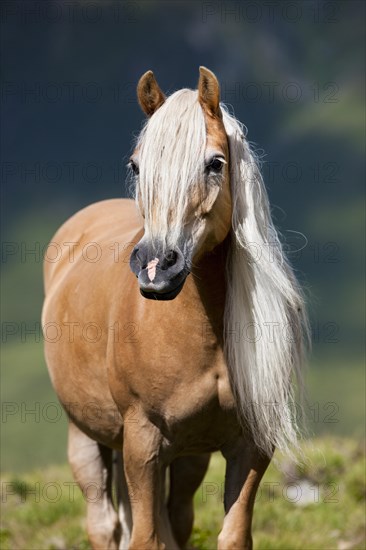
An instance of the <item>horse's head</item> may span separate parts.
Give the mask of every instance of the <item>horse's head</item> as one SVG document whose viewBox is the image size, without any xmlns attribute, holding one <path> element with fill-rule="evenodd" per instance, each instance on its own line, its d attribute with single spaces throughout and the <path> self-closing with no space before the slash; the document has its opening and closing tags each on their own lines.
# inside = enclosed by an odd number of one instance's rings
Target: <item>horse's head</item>
<svg viewBox="0 0 366 550">
<path fill-rule="evenodd" d="M 144 74 L 139 81 L 137 91 L 139 103 L 148 118 L 131 159 L 130 165 L 136 180 L 136 199 L 144 221 L 144 235 L 132 252 L 130 262 L 131 268 L 138 278 L 141 292 L 144 297 L 163 300 L 173 299 L 178 295 L 193 264 L 224 240 L 231 228 L 231 198 L 229 180 L 229 147 L 221 110 L 219 84 L 214 74 L 201 66 L 197 91 L 183 89 L 166 98 L 160 89 L 151 70 Z"/>
</svg>

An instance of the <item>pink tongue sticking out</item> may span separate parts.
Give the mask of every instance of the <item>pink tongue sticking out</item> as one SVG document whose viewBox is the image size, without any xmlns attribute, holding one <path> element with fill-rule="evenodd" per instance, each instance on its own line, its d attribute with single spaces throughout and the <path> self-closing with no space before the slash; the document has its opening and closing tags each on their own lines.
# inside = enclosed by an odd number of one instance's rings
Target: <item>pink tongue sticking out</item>
<svg viewBox="0 0 366 550">
<path fill-rule="evenodd" d="M 148 277 L 151 282 L 154 280 L 156 273 L 156 266 L 159 262 L 159 258 L 155 258 L 149 262 L 147 266 L 148 273 Z"/>
</svg>

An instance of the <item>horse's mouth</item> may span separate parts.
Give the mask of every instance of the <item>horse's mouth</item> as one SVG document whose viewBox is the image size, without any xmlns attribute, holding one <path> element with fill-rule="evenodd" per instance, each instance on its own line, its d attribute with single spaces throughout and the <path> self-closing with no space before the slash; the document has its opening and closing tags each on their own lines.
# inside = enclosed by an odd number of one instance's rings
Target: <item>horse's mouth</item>
<svg viewBox="0 0 366 550">
<path fill-rule="evenodd" d="M 140 292 L 143 297 L 148 299 L 164 301 L 173 300 L 179 294 L 183 287 L 186 279 L 186 276 L 179 284 L 178 286 L 169 291 L 165 292 L 158 292 L 150 291 L 152 292 L 146 291 L 145 291 L 140 288 Z"/>
</svg>

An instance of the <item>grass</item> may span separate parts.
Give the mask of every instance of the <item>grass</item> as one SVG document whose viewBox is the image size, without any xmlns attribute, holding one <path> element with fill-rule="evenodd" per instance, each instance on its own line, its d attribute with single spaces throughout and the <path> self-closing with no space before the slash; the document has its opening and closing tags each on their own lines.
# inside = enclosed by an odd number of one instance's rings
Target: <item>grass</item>
<svg viewBox="0 0 366 550">
<path fill-rule="evenodd" d="M 257 499 L 254 520 L 254 545 L 257 550 L 333 549 L 338 550 L 361 550 L 365 548 L 365 459 L 362 445 L 355 440 L 342 438 L 323 438 L 305 442 L 303 446 L 306 461 L 300 468 L 290 464 L 282 457 L 278 457 L 278 466 L 271 465 L 262 482 Z M 21 475 L 8 473 L 2 477 L 2 504 L 1 549 L 6 550 L 86 550 L 90 548 L 85 532 L 85 503 L 79 490 L 71 491 L 69 483 L 73 481 L 68 466 L 55 466 Z M 196 519 L 191 541 L 192 546 L 200 550 L 210 550 L 216 548 L 217 535 L 223 520 L 223 494 L 224 462 L 220 454 L 214 454 L 205 479 L 195 496 Z"/>
</svg>

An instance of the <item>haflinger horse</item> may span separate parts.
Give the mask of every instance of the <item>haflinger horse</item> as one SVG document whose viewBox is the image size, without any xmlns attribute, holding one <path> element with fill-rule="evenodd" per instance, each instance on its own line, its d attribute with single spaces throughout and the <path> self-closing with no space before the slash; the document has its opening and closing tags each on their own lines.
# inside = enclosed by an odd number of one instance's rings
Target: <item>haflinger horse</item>
<svg viewBox="0 0 366 550">
<path fill-rule="evenodd" d="M 148 117 L 130 160 L 131 176 L 135 184 L 135 201 L 124 199 L 107 200 L 90 205 L 73 216 L 59 229 L 51 243 L 63 252 L 57 261 L 45 263 L 46 297 L 43 312 L 46 360 L 54 388 L 69 417 L 68 455 L 73 474 L 87 498 L 87 530 L 94 549 L 128 548 L 132 550 L 186 548 L 193 524 L 193 496 L 205 476 L 211 452 L 219 450 L 226 460 L 223 527 L 218 537 L 218 549 L 252 549 L 251 525 L 256 491 L 276 448 L 294 454 L 299 433 L 293 413 L 307 327 L 302 294 L 284 253 L 271 218 L 268 199 L 257 162 L 245 138 L 243 127 L 220 101 L 219 83 L 212 72 L 201 66 L 197 90 L 183 89 L 166 98 L 150 70 L 140 78 L 137 89 L 139 105 Z M 116 483 L 117 499 L 111 491 Z"/>
</svg>

